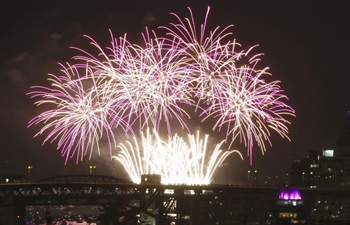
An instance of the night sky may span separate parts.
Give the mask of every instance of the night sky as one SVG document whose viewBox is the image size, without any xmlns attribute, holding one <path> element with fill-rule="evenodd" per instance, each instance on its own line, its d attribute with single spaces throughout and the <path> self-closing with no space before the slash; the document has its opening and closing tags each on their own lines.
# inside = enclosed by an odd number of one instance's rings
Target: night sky
<svg viewBox="0 0 350 225">
<path fill-rule="evenodd" d="M 258 51 L 264 53 L 260 66 L 268 66 L 273 79 L 281 81 L 281 87 L 290 99 L 286 102 L 296 110 L 296 117 L 287 117 L 290 121 L 289 131 L 290 141 L 273 134 L 271 139 L 273 144 L 263 156 L 259 150 L 255 148 L 253 165 L 249 165 L 249 159 L 245 157 L 244 162 L 236 155 L 230 155 L 214 176 L 214 183 L 243 183 L 248 169 L 256 169 L 263 175 L 277 175 L 281 176 L 290 171 L 290 163 L 295 159 L 305 158 L 311 150 L 320 150 L 324 147 L 333 148 L 347 111 L 350 107 L 349 79 L 350 75 L 348 68 L 350 60 L 350 8 L 345 1 L 234 1 L 103 1 L 11 1 L 7 7 L 1 7 L 0 58 L 1 89 L 0 102 L 1 106 L 0 117 L 1 131 L 0 176 L 11 174 L 27 174 L 27 165 L 32 165 L 34 180 L 57 175 L 88 174 L 90 165 L 97 165 L 97 174 L 115 176 L 127 178 L 122 167 L 110 159 L 106 151 L 76 165 L 74 158 L 64 165 L 65 160 L 56 149 L 56 143 L 41 145 L 44 137 L 32 138 L 41 126 L 27 127 L 28 121 L 41 112 L 42 108 L 33 105 L 34 100 L 25 95 L 32 85 L 46 85 L 47 73 L 59 74 L 58 62 L 70 62 L 72 57 L 78 52 L 70 46 L 90 49 L 89 40 L 82 35 L 89 35 L 104 47 L 109 47 L 110 35 L 108 29 L 117 37 L 126 33 L 129 40 L 135 43 L 141 40 L 141 34 L 146 26 L 153 29 L 177 20 L 168 13 L 174 12 L 182 17 L 188 16 L 188 5 L 193 11 L 198 24 L 203 21 L 207 6 L 211 7 L 207 29 L 213 29 L 217 26 L 223 27 L 234 23 L 233 35 L 244 49 L 259 43 Z M 246 150 L 240 146 L 241 153 L 246 156 Z"/>
</svg>

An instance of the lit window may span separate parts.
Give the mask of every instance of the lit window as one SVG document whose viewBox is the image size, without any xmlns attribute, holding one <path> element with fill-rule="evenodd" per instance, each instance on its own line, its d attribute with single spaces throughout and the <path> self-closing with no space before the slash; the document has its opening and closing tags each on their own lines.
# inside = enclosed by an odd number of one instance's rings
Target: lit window
<svg viewBox="0 0 350 225">
<path fill-rule="evenodd" d="M 324 150 L 323 152 L 323 156 L 328 157 L 333 157 L 334 155 L 334 150 Z"/>
</svg>

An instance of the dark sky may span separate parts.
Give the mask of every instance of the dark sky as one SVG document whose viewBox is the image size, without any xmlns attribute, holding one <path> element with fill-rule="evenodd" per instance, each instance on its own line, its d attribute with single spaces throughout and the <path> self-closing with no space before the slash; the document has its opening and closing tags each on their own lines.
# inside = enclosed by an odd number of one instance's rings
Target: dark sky
<svg viewBox="0 0 350 225">
<path fill-rule="evenodd" d="M 281 81 L 281 87 L 289 98 L 288 104 L 296 110 L 296 118 L 290 117 L 289 135 L 292 142 L 272 134 L 273 147 L 268 147 L 264 156 L 255 148 L 253 166 L 249 165 L 248 157 L 242 162 L 237 156 L 231 155 L 214 176 L 214 181 L 220 183 L 243 183 L 247 169 L 257 169 L 263 175 L 282 175 L 290 171 L 290 164 L 292 160 L 306 157 L 310 150 L 319 150 L 323 147 L 332 148 L 350 106 L 349 82 L 350 42 L 350 8 L 345 1 L 266 1 L 262 0 L 256 1 L 170 1 L 96 1 L 11 1 L 7 7 L 1 7 L 0 58 L 1 90 L 1 132 L 0 175 L 11 174 L 26 174 L 27 165 L 34 166 L 33 175 L 35 179 L 64 174 L 88 174 L 88 165 L 97 165 L 99 174 L 125 177 L 123 170 L 117 163 L 109 160 L 107 153 L 85 160 L 77 165 L 73 159 L 66 166 L 55 144 L 40 146 L 44 137 L 31 138 L 40 127 L 27 128 L 28 121 L 42 111 L 26 95 L 31 85 L 46 85 L 47 73 L 58 74 L 59 67 L 57 62 L 69 62 L 77 52 L 69 47 L 73 46 L 90 49 L 89 41 L 82 35 L 90 35 L 102 46 L 109 46 L 109 28 L 116 37 L 126 32 L 131 42 L 138 42 L 145 26 L 154 29 L 159 25 L 165 25 L 176 20 L 168 12 L 174 12 L 182 16 L 188 16 L 187 6 L 191 7 L 199 24 L 204 17 L 207 6 L 211 6 L 208 29 L 213 29 L 217 26 L 223 27 L 234 23 L 232 30 L 235 38 L 245 48 L 259 43 L 258 51 L 264 53 L 260 66 L 269 66 L 273 79 Z M 240 151 L 245 155 L 245 148 Z"/>
</svg>

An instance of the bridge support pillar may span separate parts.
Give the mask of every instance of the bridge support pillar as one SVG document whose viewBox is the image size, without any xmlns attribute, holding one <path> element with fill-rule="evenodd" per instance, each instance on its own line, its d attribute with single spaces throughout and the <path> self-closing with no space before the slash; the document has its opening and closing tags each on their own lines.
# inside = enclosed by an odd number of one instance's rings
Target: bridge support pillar
<svg viewBox="0 0 350 225">
<path fill-rule="evenodd" d="M 140 219 L 140 223 L 143 225 L 159 225 L 157 222 L 159 216 L 159 212 L 156 212 L 159 210 L 159 206 L 160 202 L 159 201 L 160 195 L 159 190 L 152 188 L 147 188 L 142 190 L 141 197 L 142 198 L 141 202 Z"/>
<path fill-rule="evenodd" d="M 156 174 L 145 174 L 141 176 L 141 184 L 152 184 L 148 186 L 141 189 L 141 193 L 140 212 L 140 225 L 161 225 L 164 218 L 163 211 L 163 195 L 164 189 L 160 188 L 161 180 L 161 176 Z"/>
</svg>

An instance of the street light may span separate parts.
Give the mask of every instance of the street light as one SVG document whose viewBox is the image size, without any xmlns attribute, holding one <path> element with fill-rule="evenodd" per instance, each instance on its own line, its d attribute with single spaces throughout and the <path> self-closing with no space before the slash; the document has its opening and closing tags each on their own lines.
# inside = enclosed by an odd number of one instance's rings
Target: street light
<svg viewBox="0 0 350 225">
<path fill-rule="evenodd" d="M 255 183 L 257 186 L 257 180 L 258 182 L 257 177 L 258 179 L 257 175 L 258 171 L 256 170 L 254 171 L 255 175 Z"/>
<path fill-rule="evenodd" d="M 94 174 L 95 176 L 96 174 L 96 166 L 90 166 L 90 175 Z"/>
<path fill-rule="evenodd" d="M 247 181 L 248 185 L 251 185 L 251 174 L 250 176 L 251 171 L 249 169 L 247 172 Z"/>
<path fill-rule="evenodd" d="M 32 179 L 32 175 L 30 174 L 32 174 L 31 170 L 33 169 L 33 166 L 29 166 L 27 167 L 28 171 L 28 178 L 30 182 Z"/>
<path fill-rule="evenodd" d="M 33 169 L 33 166 L 28 166 L 28 174 L 32 173 L 31 172 L 31 169 Z"/>
</svg>

